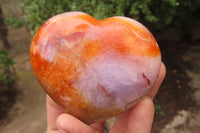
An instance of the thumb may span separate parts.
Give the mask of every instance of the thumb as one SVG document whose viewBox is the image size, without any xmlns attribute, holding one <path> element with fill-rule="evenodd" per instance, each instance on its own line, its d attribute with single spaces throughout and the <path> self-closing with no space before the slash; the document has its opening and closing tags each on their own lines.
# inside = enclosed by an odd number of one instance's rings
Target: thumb
<svg viewBox="0 0 200 133">
<path fill-rule="evenodd" d="M 98 131 L 97 131 L 88 125 L 84 124 L 83 122 L 72 116 L 68 114 L 62 114 L 57 118 L 56 125 L 58 129 L 61 133 L 98 133 Z"/>
</svg>

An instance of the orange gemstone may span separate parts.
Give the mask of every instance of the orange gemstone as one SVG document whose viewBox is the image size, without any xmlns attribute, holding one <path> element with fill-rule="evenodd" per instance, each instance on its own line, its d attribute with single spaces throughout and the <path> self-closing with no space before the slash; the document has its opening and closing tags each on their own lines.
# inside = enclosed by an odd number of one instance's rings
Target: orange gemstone
<svg viewBox="0 0 200 133">
<path fill-rule="evenodd" d="M 36 33 L 31 45 L 30 55 L 32 67 L 38 80 L 46 92 L 60 105 L 64 108 L 66 112 L 76 117 L 86 123 L 92 123 L 96 121 L 103 120 L 114 116 L 127 109 L 140 98 L 147 93 L 156 81 L 160 66 L 161 60 L 161 54 L 157 43 L 152 34 L 140 23 L 132 19 L 124 17 L 114 17 L 103 20 L 97 20 L 87 14 L 79 12 L 69 12 L 54 16 L 43 24 Z"/>
</svg>

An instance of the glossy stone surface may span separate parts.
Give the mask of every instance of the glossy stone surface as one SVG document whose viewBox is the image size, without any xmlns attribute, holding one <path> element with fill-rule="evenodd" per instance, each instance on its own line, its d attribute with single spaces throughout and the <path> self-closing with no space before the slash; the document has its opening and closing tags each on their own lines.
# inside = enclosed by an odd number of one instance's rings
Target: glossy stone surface
<svg viewBox="0 0 200 133">
<path fill-rule="evenodd" d="M 114 17 L 103 20 L 98 20 L 84 13 L 78 12 L 68 12 L 52 17 L 41 26 L 37 32 L 32 42 L 30 53 L 32 67 L 38 80 L 45 90 L 52 98 L 58 104 L 68 113 L 76 117 L 86 123 L 91 123 L 109 118 L 118 114 L 131 107 L 134 103 L 148 92 L 155 82 L 159 72 L 161 60 L 161 54 L 157 42 L 149 31 L 140 23 L 132 19 L 124 17 Z"/>
</svg>

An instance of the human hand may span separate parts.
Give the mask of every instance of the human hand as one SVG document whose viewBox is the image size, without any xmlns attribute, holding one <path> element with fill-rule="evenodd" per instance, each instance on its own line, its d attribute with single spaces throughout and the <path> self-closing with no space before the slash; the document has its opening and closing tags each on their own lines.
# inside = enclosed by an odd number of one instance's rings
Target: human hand
<svg viewBox="0 0 200 133">
<path fill-rule="evenodd" d="M 119 115 L 116 120 L 112 128 L 111 128 L 109 133 L 150 133 L 152 125 L 154 113 L 154 105 L 152 101 L 158 90 L 165 76 L 166 72 L 166 70 L 164 65 L 162 62 L 159 75 L 157 80 L 155 84 L 147 96 L 146 96 L 138 102 L 138 103 L 128 110 Z M 105 122 L 99 122 L 89 125 L 87 125 L 76 118 L 70 115 L 65 113 L 63 109 L 58 106 L 48 95 L 47 97 L 47 117 L 48 129 L 48 133 L 103 133 L 104 129 Z"/>
</svg>

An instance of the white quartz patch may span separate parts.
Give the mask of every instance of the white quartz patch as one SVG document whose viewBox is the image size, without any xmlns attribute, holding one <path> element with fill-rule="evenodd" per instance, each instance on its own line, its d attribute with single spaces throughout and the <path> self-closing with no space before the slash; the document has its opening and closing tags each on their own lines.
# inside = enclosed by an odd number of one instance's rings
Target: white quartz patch
<svg viewBox="0 0 200 133">
<path fill-rule="evenodd" d="M 69 107 L 69 103 L 73 100 L 71 98 L 67 96 L 61 95 L 60 98 L 63 105 L 65 105 L 65 107 Z"/>
<path fill-rule="evenodd" d="M 95 107 L 108 107 L 111 105 L 115 105 L 121 108 L 123 108 L 126 104 L 134 101 L 149 91 L 149 90 L 155 82 L 159 71 L 161 60 L 160 56 L 155 58 L 151 57 L 146 57 L 138 56 L 132 57 L 126 56 L 122 56 L 112 51 L 107 51 L 107 52 L 97 57 L 92 60 L 86 65 L 85 72 L 75 81 L 71 84 L 76 88 L 80 89 L 85 99 L 92 103 Z"/>
</svg>

